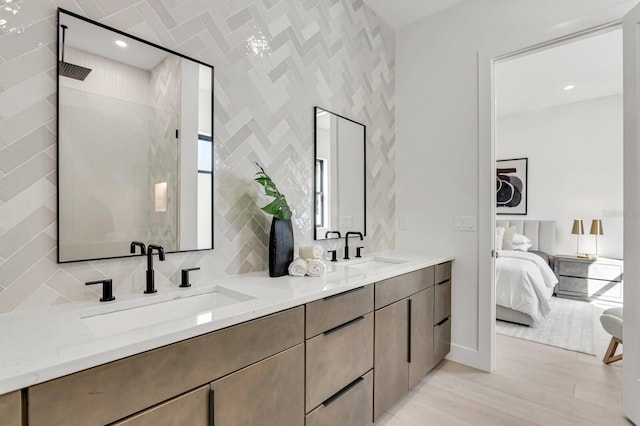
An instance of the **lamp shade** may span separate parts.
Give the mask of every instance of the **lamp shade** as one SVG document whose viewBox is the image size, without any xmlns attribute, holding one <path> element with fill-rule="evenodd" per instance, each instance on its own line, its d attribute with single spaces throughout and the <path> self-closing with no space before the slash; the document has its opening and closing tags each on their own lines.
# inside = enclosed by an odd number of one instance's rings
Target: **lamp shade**
<svg viewBox="0 0 640 426">
<path fill-rule="evenodd" d="M 598 219 L 594 219 L 591 225 L 590 234 L 595 235 L 603 235 L 603 232 L 602 221 Z"/>
<path fill-rule="evenodd" d="M 584 232 L 583 221 L 580 219 L 575 219 L 573 223 L 572 234 L 580 235 L 585 233 Z"/>
</svg>

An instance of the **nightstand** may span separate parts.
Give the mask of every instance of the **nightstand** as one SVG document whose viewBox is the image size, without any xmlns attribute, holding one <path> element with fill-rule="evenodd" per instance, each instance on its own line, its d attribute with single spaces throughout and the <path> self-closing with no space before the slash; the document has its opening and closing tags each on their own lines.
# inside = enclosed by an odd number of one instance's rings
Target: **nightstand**
<svg viewBox="0 0 640 426">
<path fill-rule="evenodd" d="M 594 300 L 601 300 L 622 303 L 623 299 L 623 261 L 619 259 L 613 259 L 601 257 L 594 259 L 588 259 L 565 255 L 556 255 L 555 260 L 555 273 L 559 281 L 556 290 L 556 296 L 589 301 Z"/>
</svg>

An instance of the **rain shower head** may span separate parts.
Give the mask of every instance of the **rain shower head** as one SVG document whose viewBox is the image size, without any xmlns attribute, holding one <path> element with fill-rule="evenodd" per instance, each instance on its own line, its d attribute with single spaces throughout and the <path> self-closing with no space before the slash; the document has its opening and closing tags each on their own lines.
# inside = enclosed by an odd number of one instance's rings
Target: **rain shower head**
<svg viewBox="0 0 640 426">
<path fill-rule="evenodd" d="M 86 80 L 85 79 L 92 70 L 88 68 L 73 64 L 64 61 L 65 37 L 66 31 L 68 27 L 65 25 L 61 25 L 62 29 L 62 57 L 60 61 L 59 60 L 58 72 L 60 76 L 71 78 L 82 81 Z"/>
</svg>

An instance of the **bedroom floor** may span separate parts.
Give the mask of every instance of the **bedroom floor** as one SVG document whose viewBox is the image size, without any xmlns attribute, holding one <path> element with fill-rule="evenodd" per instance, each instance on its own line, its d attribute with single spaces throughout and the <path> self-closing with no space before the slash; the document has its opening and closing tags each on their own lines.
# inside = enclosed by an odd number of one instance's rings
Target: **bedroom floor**
<svg viewBox="0 0 640 426">
<path fill-rule="evenodd" d="M 444 361 L 375 424 L 379 426 L 446 425 L 626 425 L 632 424 L 623 417 L 621 409 L 622 361 L 607 366 L 602 363 L 600 353 L 595 357 L 502 335 L 496 335 L 497 354 L 496 371 L 490 374 L 449 361 Z M 600 342 L 596 335 L 596 344 L 600 352 Z"/>
</svg>

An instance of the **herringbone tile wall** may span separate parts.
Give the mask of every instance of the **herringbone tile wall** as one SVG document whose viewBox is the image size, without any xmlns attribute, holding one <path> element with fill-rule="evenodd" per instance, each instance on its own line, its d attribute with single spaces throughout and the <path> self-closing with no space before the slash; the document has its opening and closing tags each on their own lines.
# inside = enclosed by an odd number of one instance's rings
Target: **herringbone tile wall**
<svg viewBox="0 0 640 426">
<path fill-rule="evenodd" d="M 266 269 L 270 218 L 258 209 L 265 199 L 252 179 L 255 172 L 254 160 L 263 164 L 290 201 L 294 214 L 296 246 L 312 243 L 312 207 L 313 105 L 318 105 L 367 124 L 367 252 L 394 248 L 395 238 L 395 142 L 394 33 L 360 0 L 16 0 L 4 3 L 0 15 L 0 313 L 91 298 L 95 298 L 98 291 L 83 285 L 85 281 L 112 277 L 117 295 L 143 291 L 145 263 L 139 258 L 56 264 L 56 72 L 56 7 L 61 7 L 215 65 L 215 250 L 167 255 L 166 262 L 157 262 L 156 282 L 160 291 L 177 286 L 181 267 L 198 266 L 203 269 L 192 278 L 199 285 L 212 278 Z M 327 249 L 339 245 L 338 241 L 323 242 Z"/>
</svg>

